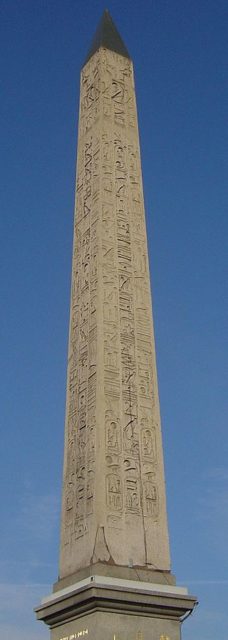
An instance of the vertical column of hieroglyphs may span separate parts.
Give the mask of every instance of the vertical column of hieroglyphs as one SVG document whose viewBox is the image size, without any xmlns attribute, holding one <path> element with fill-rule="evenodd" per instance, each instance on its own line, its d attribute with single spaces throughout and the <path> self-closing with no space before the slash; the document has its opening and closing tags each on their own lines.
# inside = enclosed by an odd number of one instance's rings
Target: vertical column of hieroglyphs
<svg viewBox="0 0 228 640">
<path fill-rule="evenodd" d="M 71 312 L 69 346 L 65 442 L 64 478 L 60 572 L 62 577 L 89 563 L 94 543 L 95 525 L 93 518 L 94 504 L 95 469 L 97 354 L 97 307 L 98 285 L 97 267 L 98 255 L 98 233 L 100 170 L 99 105 L 99 54 L 95 54 L 83 70 L 81 76 L 81 87 L 76 188 L 76 200 L 72 276 Z"/>
<path fill-rule="evenodd" d="M 135 137 L 129 134 L 128 155 L 129 179 L 129 205 L 131 232 L 131 238 L 133 250 L 133 269 L 134 275 L 133 282 L 135 313 L 136 347 L 136 372 L 138 403 L 138 412 L 137 417 L 139 440 L 141 480 L 141 495 L 146 554 L 146 562 L 159 569 L 170 569 L 169 544 L 167 522 L 165 484 L 160 419 L 154 338 L 148 257 L 141 169 L 135 98 L 135 94 L 133 90 L 128 105 L 131 112 L 128 119 L 128 132 L 132 125 L 135 130 Z M 133 74 L 130 81 L 133 88 Z"/>
<path fill-rule="evenodd" d="M 116 218 L 116 193 L 115 174 L 114 170 L 116 149 L 114 144 L 113 115 L 111 96 L 112 92 L 113 66 L 112 53 L 108 51 L 102 51 L 101 56 L 102 80 L 102 218 L 102 273 L 103 295 L 103 324 L 104 346 L 104 406 L 105 444 L 104 458 L 105 470 L 105 514 L 108 527 L 106 531 L 106 540 L 109 552 L 116 564 L 121 563 L 121 548 L 117 556 L 113 550 L 113 542 L 118 546 L 119 538 L 118 534 L 123 533 L 123 515 L 124 511 L 123 496 L 122 455 L 121 395 L 120 333 L 118 263 L 117 229 Z"/>
<path fill-rule="evenodd" d="M 104 322 L 104 373 L 106 460 L 106 497 L 107 525 L 106 540 L 110 555 L 117 564 L 127 564 L 150 565 L 161 568 L 169 568 L 169 559 L 163 463 L 152 322 L 150 288 L 142 184 L 132 65 L 128 59 L 110 51 L 104 51 L 102 58 L 102 132 L 103 194 L 102 199 L 103 215 L 102 219 Z"/>
<path fill-rule="evenodd" d="M 130 64 L 128 60 L 110 51 L 104 51 L 102 58 L 103 101 L 102 136 L 102 153 L 104 174 L 103 179 L 103 217 L 102 221 L 104 316 L 104 384 L 105 408 L 106 485 L 107 532 L 106 538 L 110 554 L 116 563 L 127 564 L 132 554 L 131 550 L 132 540 L 136 542 L 137 554 L 141 554 L 141 564 L 145 563 L 144 544 L 140 529 L 140 504 L 131 499 L 131 492 L 139 497 L 138 477 L 133 479 L 133 468 L 129 458 L 130 433 L 132 420 L 133 384 L 129 382 L 127 364 L 135 348 L 135 338 L 132 302 L 129 287 L 131 287 L 132 265 L 127 204 L 128 178 L 126 159 L 126 78 L 129 74 Z M 130 521 L 132 514 L 138 515 L 137 543 L 134 528 L 134 521 Z M 134 471 L 136 466 L 135 459 L 139 452 L 136 445 L 132 456 Z M 133 528 L 128 532 L 128 525 L 133 524 Z M 129 394 L 129 383 L 132 390 Z M 126 540 L 126 533 L 130 534 Z"/>
</svg>

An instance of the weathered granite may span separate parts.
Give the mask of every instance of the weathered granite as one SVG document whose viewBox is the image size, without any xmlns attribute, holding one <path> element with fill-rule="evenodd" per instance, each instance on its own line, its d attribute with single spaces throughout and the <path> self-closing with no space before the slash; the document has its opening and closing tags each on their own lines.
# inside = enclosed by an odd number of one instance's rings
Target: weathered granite
<svg viewBox="0 0 228 640">
<path fill-rule="evenodd" d="M 112 565 L 137 566 L 169 571 L 170 567 L 163 460 L 148 261 L 139 143 L 132 61 L 110 50 L 100 48 L 82 69 L 79 126 L 71 305 L 68 369 L 62 526 L 60 562 L 60 579 L 91 564 L 102 562 Z"/>
</svg>

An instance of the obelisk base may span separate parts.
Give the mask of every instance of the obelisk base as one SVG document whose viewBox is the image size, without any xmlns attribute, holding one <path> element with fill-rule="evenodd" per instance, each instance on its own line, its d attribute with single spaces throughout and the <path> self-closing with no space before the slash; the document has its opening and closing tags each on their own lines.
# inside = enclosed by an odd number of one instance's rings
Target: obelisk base
<svg viewBox="0 0 228 640">
<path fill-rule="evenodd" d="M 73 640 L 84 637 L 88 640 L 180 640 L 182 619 L 187 613 L 192 611 L 197 602 L 195 597 L 188 595 L 187 588 L 158 584 L 93 575 L 59 591 L 43 599 L 42 603 L 36 610 L 37 619 L 45 622 L 51 629 L 51 640 Z"/>
</svg>

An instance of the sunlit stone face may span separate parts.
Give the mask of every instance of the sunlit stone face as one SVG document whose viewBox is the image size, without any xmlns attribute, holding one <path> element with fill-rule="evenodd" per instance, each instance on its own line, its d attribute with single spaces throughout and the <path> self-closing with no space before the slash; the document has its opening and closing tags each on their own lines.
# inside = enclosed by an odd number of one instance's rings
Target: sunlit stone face
<svg viewBox="0 0 228 640">
<path fill-rule="evenodd" d="M 148 260 L 139 143 L 132 63 L 129 59 L 101 47 L 82 69 L 78 145 L 74 239 L 67 393 L 60 577 L 64 577 L 93 563 L 102 562 L 114 565 L 137 566 L 163 570 L 170 569 L 162 450 Z"/>
</svg>

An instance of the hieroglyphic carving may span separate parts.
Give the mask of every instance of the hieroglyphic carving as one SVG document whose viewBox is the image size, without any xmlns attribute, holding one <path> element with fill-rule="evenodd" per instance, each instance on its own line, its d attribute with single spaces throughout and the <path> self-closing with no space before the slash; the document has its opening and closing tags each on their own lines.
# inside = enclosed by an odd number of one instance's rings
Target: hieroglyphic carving
<svg viewBox="0 0 228 640">
<path fill-rule="evenodd" d="M 141 421 L 141 442 L 142 458 L 145 459 L 149 459 L 153 461 L 151 462 L 155 462 L 156 458 L 156 434 L 155 429 L 154 427 L 150 428 L 149 429 L 147 425 L 145 425 L 145 421 L 143 418 Z"/>
<path fill-rule="evenodd" d="M 149 541 L 149 527 L 158 523 L 161 516 L 164 493 L 161 459 L 159 412 L 157 394 L 147 248 L 140 159 L 132 66 L 130 61 L 113 52 L 102 49 L 91 58 L 82 71 L 78 158 L 76 188 L 76 214 L 73 264 L 66 425 L 66 449 L 64 503 L 65 507 L 63 542 L 71 545 L 89 533 L 93 522 L 96 531 L 98 526 L 95 493 L 100 472 L 106 474 L 99 506 L 110 531 L 115 530 L 118 535 L 131 536 L 131 527 L 138 530 L 139 521 L 144 532 L 145 558 L 153 563 L 147 552 L 147 545 L 153 546 Z M 95 460 L 99 458 L 103 466 L 98 470 Z M 128 563 L 128 550 L 123 561 Z"/>
<path fill-rule="evenodd" d="M 108 474 L 106 477 L 107 489 L 107 505 L 110 510 L 115 512 L 116 511 L 120 511 L 122 508 L 122 493 L 121 480 L 120 476 L 116 473 L 111 473 L 113 474 Z"/>
<path fill-rule="evenodd" d="M 99 116 L 99 107 L 100 85 L 99 55 L 96 53 L 90 61 L 90 64 L 83 68 L 81 78 L 81 99 L 80 104 L 81 112 L 82 130 L 85 135 L 92 127 L 96 121 Z"/>
<path fill-rule="evenodd" d="M 143 484 L 144 494 L 144 513 L 155 520 L 157 519 L 159 514 L 158 491 L 157 487 L 153 482 L 149 480 L 145 480 Z"/>
<path fill-rule="evenodd" d="M 121 382 L 119 352 L 119 324 L 118 273 L 116 260 L 117 254 L 116 220 L 114 215 L 115 207 L 115 179 L 113 171 L 114 151 L 113 141 L 108 130 L 104 130 L 102 137 L 103 196 L 102 211 L 102 273 L 103 295 L 103 324 L 104 346 L 104 390 L 106 403 L 105 418 L 106 486 L 106 508 L 109 513 L 122 513 L 123 507 L 123 490 L 121 462 L 122 440 L 120 425 L 120 407 L 119 403 Z M 103 113 L 108 120 L 113 114 L 113 108 L 111 95 L 112 89 L 112 79 L 105 77 L 106 84 L 103 94 Z M 107 85 L 110 80 L 110 86 Z"/>
<path fill-rule="evenodd" d="M 106 450 L 108 453 L 112 452 L 116 453 L 120 453 L 121 449 L 121 439 L 119 419 L 112 409 L 110 409 L 105 411 L 105 423 L 106 445 Z"/>
<path fill-rule="evenodd" d="M 91 129 L 98 113 L 100 76 L 97 61 L 93 61 L 89 69 L 83 71 L 81 87 L 81 115 L 79 133 L 78 160 L 76 188 L 76 215 L 72 275 L 71 324 L 70 328 L 67 401 L 66 430 L 67 441 L 65 447 L 66 451 L 65 476 L 65 499 L 66 517 L 62 519 L 67 523 L 67 534 L 64 541 L 72 544 L 73 536 L 78 539 L 88 531 L 87 517 L 93 513 L 94 480 L 95 472 L 95 438 L 96 432 L 95 419 L 96 397 L 97 307 L 97 265 L 98 243 L 97 231 L 98 217 L 97 202 L 99 198 L 100 180 L 100 139 Z"/>
</svg>

